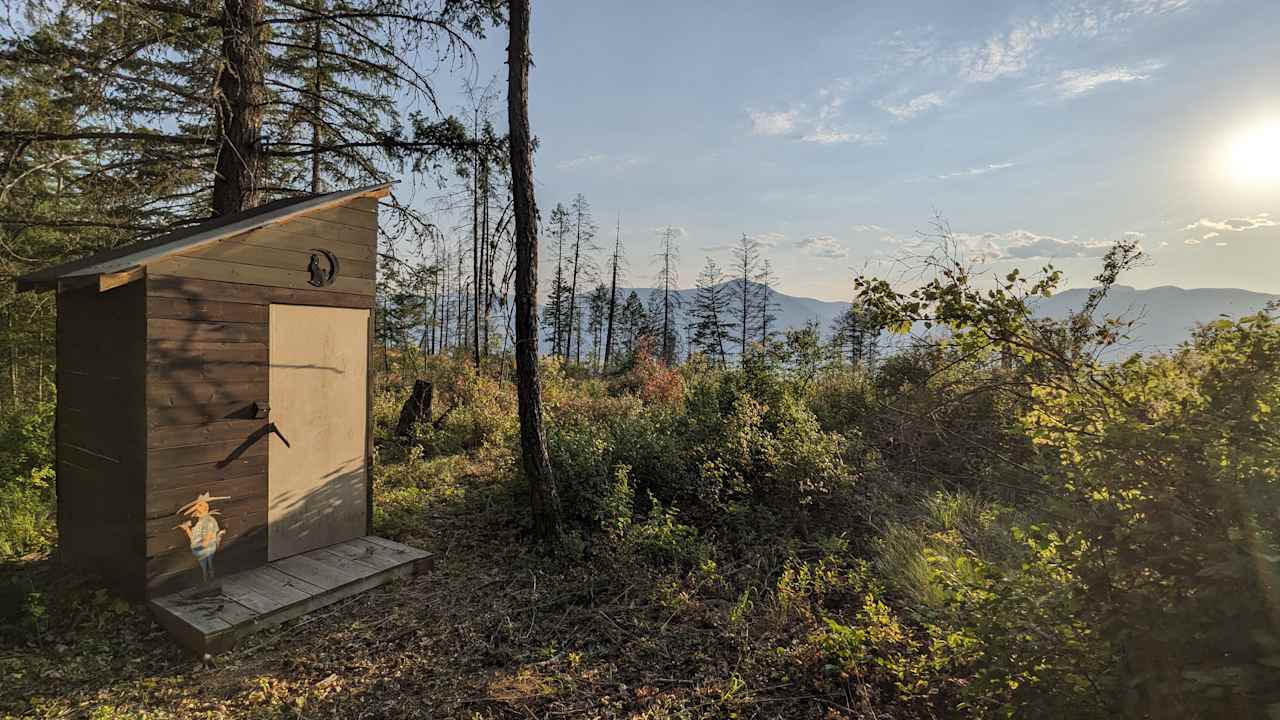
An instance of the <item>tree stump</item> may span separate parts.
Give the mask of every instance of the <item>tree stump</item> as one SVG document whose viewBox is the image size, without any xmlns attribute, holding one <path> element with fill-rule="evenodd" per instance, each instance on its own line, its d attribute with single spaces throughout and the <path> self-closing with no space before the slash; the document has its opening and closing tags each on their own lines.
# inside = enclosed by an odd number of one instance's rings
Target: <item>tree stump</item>
<svg viewBox="0 0 1280 720">
<path fill-rule="evenodd" d="M 416 440 L 415 423 L 427 423 L 432 421 L 433 384 L 423 380 L 416 380 L 412 392 L 402 407 L 394 436 L 411 442 Z"/>
</svg>

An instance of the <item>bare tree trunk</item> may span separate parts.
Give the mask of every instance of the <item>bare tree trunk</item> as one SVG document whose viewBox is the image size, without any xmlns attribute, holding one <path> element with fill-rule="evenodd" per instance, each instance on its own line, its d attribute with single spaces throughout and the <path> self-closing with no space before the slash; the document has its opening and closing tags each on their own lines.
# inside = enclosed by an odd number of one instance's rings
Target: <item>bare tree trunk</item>
<svg viewBox="0 0 1280 720">
<path fill-rule="evenodd" d="M 483 191 L 481 211 L 481 249 L 482 253 L 481 270 L 482 280 L 478 283 L 478 287 L 483 287 L 483 308 L 481 316 L 483 321 L 482 334 L 482 344 L 483 354 L 487 357 L 490 343 L 491 306 L 493 294 L 492 272 L 494 249 L 490 244 L 489 238 L 491 233 L 489 213 L 490 187 L 490 174 L 488 158 L 482 166 L 482 185 Z"/>
<path fill-rule="evenodd" d="M 476 368 L 480 368 L 480 335 L 479 330 L 480 308 L 480 277 L 482 257 L 481 252 L 481 242 L 479 228 L 480 215 L 479 211 L 480 193 L 480 149 L 476 148 L 473 164 L 472 233 L 473 248 L 472 257 L 473 293 L 472 308 L 472 327 L 473 361 Z M 478 108 L 475 114 L 474 132 L 478 134 Z"/>
<path fill-rule="evenodd" d="M 318 149 L 320 145 L 320 139 L 322 84 L 322 72 L 321 65 L 323 61 L 322 52 L 323 52 L 321 26 L 319 22 L 311 23 L 314 74 L 312 91 L 311 120 L 311 141 L 313 148 Z M 311 193 L 316 194 L 322 193 L 321 170 L 321 153 L 317 152 L 312 155 L 311 164 Z M 317 14 L 321 14 L 322 10 L 319 0 L 313 3 L 313 11 Z"/>
<path fill-rule="evenodd" d="M 218 215 L 238 212 L 261 204 L 259 185 L 264 165 L 261 131 L 264 94 L 264 65 L 263 36 L 266 26 L 263 22 L 264 0 L 224 0 L 222 16 L 222 66 L 217 75 L 217 123 L 221 136 L 213 192 L 213 210 Z"/>
<path fill-rule="evenodd" d="M 607 327 L 602 371 L 608 371 L 613 341 L 613 332 L 617 294 L 618 268 L 620 249 L 620 213 L 619 213 L 616 232 L 615 249 L 612 260 L 610 294 L 609 299 Z"/>
<path fill-rule="evenodd" d="M 561 533 L 561 512 L 557 488 L 548 457 L 543 426 L 537 353 L 537 232 L 528 110 L 528 93 L 530 0 L 510 0 L 508 58 L 509 73 L 508 106 L 509 141 L 516 231 L 515 241 L 516 255 L 515 285 L 516 334 L 515 355 L 523 471 L 528 481 L 535 534 L 542 540 L 556 540 Z"/>
<path fill-rule="evenodd" d="M 568 337 L 565 356 L 567 361 L 568 356 L 573 350 L 573 343 L 575 335 L 575 327 L 577 330 L 578 340 L 576 362 L 580 363 L 581 338 L 581 328 L 575 325 L 577 304 L 577 282 L 579 271 L 581 240 L 581 217 L 579 216 L 577 221 L 576 238 L 574 246 L 573 267 L 569 296 L 568 325 Z"/>
</svg>

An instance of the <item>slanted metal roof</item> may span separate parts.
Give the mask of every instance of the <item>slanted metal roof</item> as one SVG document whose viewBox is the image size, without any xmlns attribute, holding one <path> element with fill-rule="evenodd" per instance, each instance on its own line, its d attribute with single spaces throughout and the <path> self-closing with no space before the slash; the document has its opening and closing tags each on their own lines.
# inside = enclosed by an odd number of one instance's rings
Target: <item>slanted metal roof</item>
<svg viewBox="0 0 1280 720">
<path fill-rule="evenodd" d="M 93 277 L 140 270 L 150 263 L 165 257 L 268 226 L 286 222 L 306 213 L 341 205 L 362 197 L 382 197 L 389 193 L 392 183 L 388 182 L 349 190 L 311 196 L 281 199 L 243 212 L 217 217 L 195 226 L 178 230 L 155 238 L 126 245 L 21 276 L 16 280 L 18 292 L 55 289 L 60 280 L 87 279 Z"/>
</svg>

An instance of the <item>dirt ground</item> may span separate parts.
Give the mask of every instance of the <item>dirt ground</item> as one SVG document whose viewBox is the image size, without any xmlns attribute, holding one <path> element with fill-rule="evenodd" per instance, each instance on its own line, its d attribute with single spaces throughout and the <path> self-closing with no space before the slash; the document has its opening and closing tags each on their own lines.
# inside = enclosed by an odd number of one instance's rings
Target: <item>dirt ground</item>
<svg viewBox="0 0 1280 720">
<path fill-rule="evenodd" d="M 415 511 L 416 525 L 386 534 L 434 553 L 434 571 L 384 586 L 248 638 L 235 650 L 204 663 L 172 642 L 141 606 L 124 603 L 82 579 L 69 577 L 46 557 L 0 567 L 0 576 L 28 608 L 24 625 L 0 637 L 0 713 L 7 717 L 176 718 L 538 718 L 853 717 L 852 700 L 804 690 L 794 679 L 805 659 L 797 656 L 795 627 L 744 620 L 744 607 L 690 573 L 654 567 L 628 567 L 603 553 L 588 561 L 532 553 L 518 522 L 516 501 L 481 475 L 462 475 L 448 492 L 436 492 Z"/>
</svg>

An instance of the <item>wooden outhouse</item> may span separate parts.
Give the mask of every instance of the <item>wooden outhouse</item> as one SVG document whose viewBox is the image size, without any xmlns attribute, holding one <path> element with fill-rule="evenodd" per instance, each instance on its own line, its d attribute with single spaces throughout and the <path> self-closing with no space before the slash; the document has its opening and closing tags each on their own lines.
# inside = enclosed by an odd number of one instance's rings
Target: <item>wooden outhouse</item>
<svg viewBox="0 0 1280 720">
<path fill-rule="evenodd" d="M 209 639 L 246 621 L 243 613 L 226 607 L 227 594 L 258 616 L 302 611 L 376 583 L 369 580 L 421 560 L 422 553 L 371 536 L 372 488 L 371 372 L 378 199 L 390 191 L 385 184 L 280 201 L 24 276 L 18 290 L 57 290 L 57 513 L 60 559 L 99 575 L 124 595 L 160 601 L 171 593 L 214 586 L 223 597 L 219 612 L 195 623 L 204 640 L 188 642 L 199 650 L 213 646 Z M 272 593 L 271 580 L 290 590 Z"/>
</svg>

